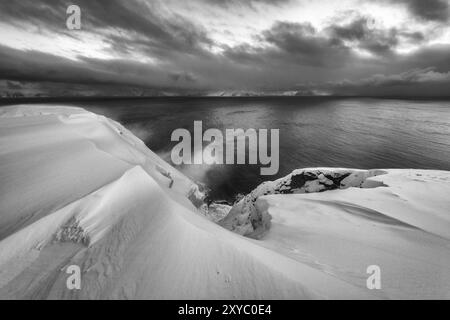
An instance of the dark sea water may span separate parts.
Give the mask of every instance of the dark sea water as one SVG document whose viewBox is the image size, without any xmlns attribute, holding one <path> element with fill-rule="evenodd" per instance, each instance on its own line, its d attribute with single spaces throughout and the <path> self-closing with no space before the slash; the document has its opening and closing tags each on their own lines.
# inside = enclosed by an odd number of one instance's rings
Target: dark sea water
<svg viewBox="0 0 450 320">
<path fill-rule="evenodd" d="M 450 101 L 423 101 L 349 98 L 276 98 L 161 98 L 82 101 L 57 103 L 79 106 L 119 121 L 143 140 L 147 146 L 170 162 L 170 150 L 177 143 L 170 141 L 172 131 L 178 128 L 185 128 L 192 132 L 194 120 L 203 120 L 203 129 L 217 128 L 223 131 L 228 128 L 280 129 L 280 168 L 277 176 L 260 176 L 259 165 L 187 165 L 179 168 L 196 181 L 203 182 L 211 188 L 212 199 L 232 199 L 236 193 L 247 193 L 263 181 L 276 179 L 289 173 L 296 168 L 323 166 L 361 168 L 417 168 L 450 170 Z"/>
</svg>

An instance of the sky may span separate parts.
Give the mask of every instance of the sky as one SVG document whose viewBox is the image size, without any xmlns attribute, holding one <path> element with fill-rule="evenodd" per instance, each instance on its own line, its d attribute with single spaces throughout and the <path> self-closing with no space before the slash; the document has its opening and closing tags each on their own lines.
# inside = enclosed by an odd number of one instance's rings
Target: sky
<svg viewBox="0 0 450 320">
<path fill-rule="evenodd" d="M 450 53 L 449 0 L 244 0 L 96 0 L 0 0 L 0 91 L 45 92 L 50 95 L 69 94 L 82 91 L 94 93 L 111 91 L 128 93 L 187 92 L 211 93 L 236 90 L 259 92 L 296 92 L 300 94 L 439 96 L 448 96 L 450 85 Z M 81 12 L 81 30 L 69 30 L 66 25 L 67 9 L 70 4 L 79 5 Z"/>
</svg>

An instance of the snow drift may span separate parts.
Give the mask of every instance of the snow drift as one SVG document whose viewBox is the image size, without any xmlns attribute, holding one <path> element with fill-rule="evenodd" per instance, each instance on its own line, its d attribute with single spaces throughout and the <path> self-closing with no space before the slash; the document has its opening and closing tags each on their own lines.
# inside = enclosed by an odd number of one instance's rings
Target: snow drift
<svg viewBox="0 0 450 320">
<path fill-rule="evenodd" d="M 290 175 L 272 182 L 263 183 L 232 207 L 229 214 L 218 223 L 237 233 L 260 239 L 259 243 L 263 246 L 358 286 L 366 276 L 365 271 L 368 266 L 375 265 L 380 266 L 383 276 L 382 289 L 374 293 L 380 297 L 397 299 L 412 298 L 450 298 L 450 201 L 450 172 L 430 170 L 408 170 L 404 169 L 366 170 L 326 168 L 295 169 Z"/>
<path fill-rule="evenodd" d="M 144 144 L 121 125 L 104 117 L 76 108 L 41 106 L 17 106 L 0 109 L 1 148 L 0 176 L 2 181 L 0 199 L 0 298 L 56 299 L 183 298 L 345 298 L 370 296 L 362 290 L 261 246 L 254 241 L 229 232 L 204 217 L 189 199 L 201 196 L 193 183 L 146 148 Z M 67 290 L 65 269 L 71 265 L 78 265 L 82 271 L 81 290 Z"/>
<path fill-rule="evenodd" d="M 0 280 L 0 298 L 7 299 L 237 299 L 258 298 L 342 299 L 359 298 L 447 297 L 449 290 L 449 203 L 445 196 L 449 190 L 449 173 L 436 171 L 399 170 L 363 171 L 343 169 L 305 170 L 301 181 L 298 171 L 287 179 L 265 184 L 244 199 L 250 199 L 243 210 L 242 201 L 220 223 L 240 233 L 231 232 L 212 221 L 226 214 L 228 208 L 215 206 L 216 216 L 208 219 L 197 205 L 203 196 L 195 184 L 148 149 L 143 142 L 118 123 L 79 108 L 40 105 L 24 106 L 0 108 Z M 366 285 L 366 266 L 379 263 L 383 273 L 383 290 L 367 290 Z M 81 290 L 69 290 L 66 285 L 68 275 L 65 271 L 71 265 L 78 265 L 82 271 Z M 257 231 L 260 240 L 240 236 Z M 322 190 L 328 190 L 320 193 L 286 194 Z"/>
</svg>

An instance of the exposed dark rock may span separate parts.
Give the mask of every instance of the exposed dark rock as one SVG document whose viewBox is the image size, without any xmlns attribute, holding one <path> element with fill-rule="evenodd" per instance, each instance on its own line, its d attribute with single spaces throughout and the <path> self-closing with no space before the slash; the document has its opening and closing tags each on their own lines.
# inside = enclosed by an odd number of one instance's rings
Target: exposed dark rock
<svg viewBox="0 0 450 320">
<path fill-rule="evenodd" d="M 258 211 L 256 207 L 256 201 L 261 196 L 276 194 L 308 193 L 355 187 L 369 188 L 383 186 L 383 182 L 373 181 L 366 182 L 367 178 L 386 173 L 381 170 L 365 170 L 316 168 L 295 170 L 289 175 L 283 178 L 273 181 L 264 182 L 234 205 L 227 216 L 218 223 L 228 229 L 240 234 L 255 238 L 261 237 L 269 227 L 271 218 L 269 214 L 264 212 Z"/>
<path fill-rule="evenodd" d="M 60 242 L 68 242 L 79 243 L 85 246 L 89 246 L 90 240 L 89 236 L 79 224 L 75 218 L 72 218 L 62 226 L 54 236 L 54 240 Z"/>
</svg>

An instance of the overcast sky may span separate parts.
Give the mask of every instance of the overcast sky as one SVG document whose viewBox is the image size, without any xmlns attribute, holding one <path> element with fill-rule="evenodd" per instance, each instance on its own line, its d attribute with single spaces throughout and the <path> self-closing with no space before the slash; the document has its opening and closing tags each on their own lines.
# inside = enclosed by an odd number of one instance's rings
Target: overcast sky
<svg viewBox="0 0 450 320">
<path fill-rule="evenodd" d="M 415 95 L 449 95 L 450 81 L 450 37 L 448 0 L 346 0 L 333 1 L 311 0 L 163 0 L 78 0 L 74 1 L 0 0 L 0 79 L 12 85 L 40 83 L 74 85 L 80 84 L 137 86 L 156 89 L 217 90 L 305 90 L 320 94 Z M 77 4 L 81 9 L 81 30 L 67 30 L 66 25 L 66 10 L 69 4 Z"/>
</svg>

